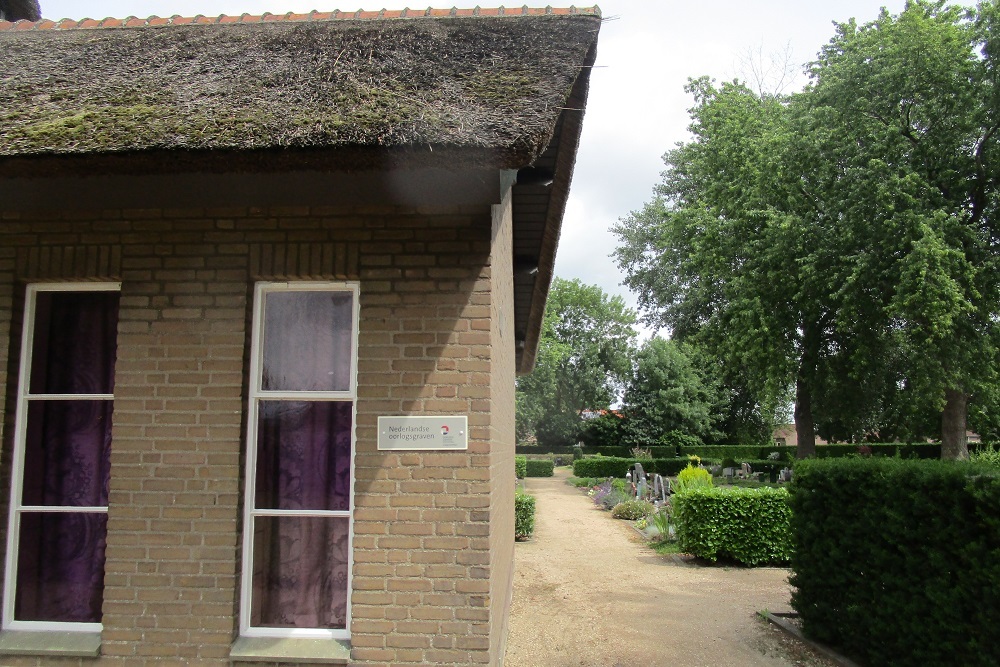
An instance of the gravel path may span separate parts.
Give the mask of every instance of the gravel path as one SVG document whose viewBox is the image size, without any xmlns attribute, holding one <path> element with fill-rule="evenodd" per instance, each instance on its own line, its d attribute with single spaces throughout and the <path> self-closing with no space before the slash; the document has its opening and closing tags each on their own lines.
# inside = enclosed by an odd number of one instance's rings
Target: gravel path
<svg viewBox="0 0 1000 667">
<path fill-rule="evenodd" d="M 557 469 L 556 478 L 528 478 L 525 489 L 536 497 L 536 530 L 531 540 L 516 544 L 513 606 L 504 665 L 508 667 L 630 667 L 642 665 L 668 665 L 682 667 L 786 667 L 794 665 L 833 667 L 830 663 L 755 616 L 759 610 L 788 611 L 790 590 L 786 568 L 734 568 L 690 564 L 680 557 L 661 556 L 649 549 L 626 521 L 615 520 L 595 506 L 581 491 L 566 484 L 567 469 Z"/>
</svg>

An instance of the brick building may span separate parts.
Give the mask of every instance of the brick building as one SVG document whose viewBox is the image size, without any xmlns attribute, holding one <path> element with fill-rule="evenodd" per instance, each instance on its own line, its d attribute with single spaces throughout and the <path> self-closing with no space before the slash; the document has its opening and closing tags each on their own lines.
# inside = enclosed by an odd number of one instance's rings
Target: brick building
<svg viewBox="0 0 1000 667">
<path fill-rule="evenodd" d="M 379 665 L 501 664 L 512 583 L 513 527 L 514 376 L 532 365 L 580 131 L 600 20 L 599 11 L 549 8 L 82 21 L 0 23 L 0 485 L 3 567 L 0 649 L 3 665 L 220 665 L 244 662 Z M 427 447 L 411 448 L 385 433 L 422 429 L 420 417 L 434 417 Z"/>
</svg>

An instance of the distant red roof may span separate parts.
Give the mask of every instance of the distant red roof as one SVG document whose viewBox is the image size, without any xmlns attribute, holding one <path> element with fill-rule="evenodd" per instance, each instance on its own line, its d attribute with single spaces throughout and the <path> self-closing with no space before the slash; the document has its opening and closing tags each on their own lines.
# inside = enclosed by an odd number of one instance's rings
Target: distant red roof
<svg viewBox="0 0 1000 667">
<path fill-rule="evenodd" d="M 402 19 L 428 17 L 571 15 L 585 15 L 600 16 L 600 10 L 596 7 L 578 8 L 574 6 L 566 8 L 529 8 L 525 6 L 520 8 L 431 9 L 417 10 L 408 9 L 392 10 L 344 12 L 340 11 L 326 12 L 313 11 L 306 14 L 292 13 L 230 16 L 224 15 L 209 17 L 204 16 L 184 17 L 177 15 L 167 18 L 152 16 L 145 18 L 129 17 L 121 19 L 115 18 L 72 20 L 68 19 L 12 22 L 0 20 L 0 30 L 55 30 L 151 27 L 173 25 L 296 22 L 340 20 Z"/>
</svg>

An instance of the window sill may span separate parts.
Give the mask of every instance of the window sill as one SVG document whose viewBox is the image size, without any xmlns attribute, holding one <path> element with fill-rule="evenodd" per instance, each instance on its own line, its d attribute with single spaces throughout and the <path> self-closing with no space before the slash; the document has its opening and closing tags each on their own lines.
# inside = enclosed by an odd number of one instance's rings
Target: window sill
<svg viewBox="0 0 1000 667">
<path fill-rule="evenodd" d="M 7 630 L 0 632 L 0 655 L 17 656 L 46 656 L 95 658 L 100 655 L 101 641 L 100 633 L 81 632 L 38 631 Z"/>
<path fill-rule="evenodd" d="M 234 662 L 268 662 L 326 664 L 347 664 L 350 658 L 350 642 L 346 640 L 292 638 L 255 637 L 240 637 L 233 644 L 230 651 L 230 659 Z"/>
</svg>

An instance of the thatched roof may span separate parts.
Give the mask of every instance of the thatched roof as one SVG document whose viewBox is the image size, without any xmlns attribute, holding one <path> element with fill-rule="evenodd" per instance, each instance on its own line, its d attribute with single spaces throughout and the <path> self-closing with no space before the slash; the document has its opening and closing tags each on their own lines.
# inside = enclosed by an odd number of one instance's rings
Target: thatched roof
<svg viewBox="0 0 1000 667">
<path fill-rule="evenodd" d="M 498 9 L 312 13 L 306 15 L 125 19 L 0 22 L 0 187 L 28 180 L 112 174 L 138 175 L 165 172 L 314 170 L 372 170 L 430 165 L 455 170 L 468 166 L 520 171 L 513 190 L 515 331 L 518 371 L 527 372 L 533 366 L 579 139 L 600 22 L 599 9 Z"/>
<path fill-rule="evenodd" d="M 370 150 L 403 149 L 421 152 L 475 149 L 501 168 L 518 168 L 532 163 L 548 145 L 557 120 L 580 73 L 591 64 L 600 20 L 597 8 L 585 10 L 493 10 L 494 16 L 452 10 L 368 15 L 338 13 L 251 17 L 232 17 L 0 23 L 0 170 L 5 158 L 156 153 L 244 152 L 356 148 L 359 155 L 370 155 Z"/>
</svg>

